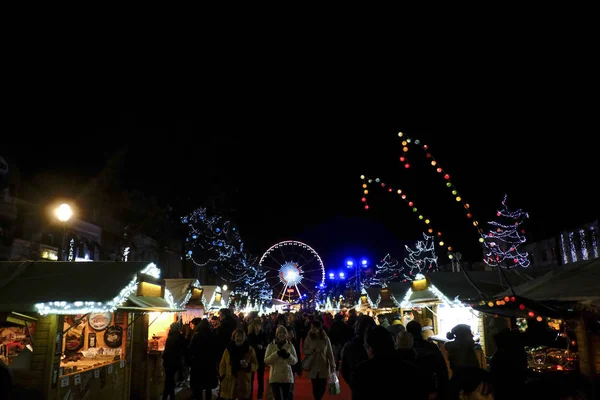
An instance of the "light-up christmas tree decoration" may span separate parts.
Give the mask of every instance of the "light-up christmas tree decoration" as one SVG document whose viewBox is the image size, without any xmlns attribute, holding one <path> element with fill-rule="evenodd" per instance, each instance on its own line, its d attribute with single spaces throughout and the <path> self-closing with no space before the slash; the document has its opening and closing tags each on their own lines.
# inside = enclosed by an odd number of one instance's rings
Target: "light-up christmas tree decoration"
<svg viewBox="0 0 600 400">
<path fill-rule="evenodd" d="M 525 243 L 526 239 L 524 235 L 525 231 L 521 226 L 525 220 L 529 218 L 528 214 L 520 209 L 511 212 L 506 205 L 506 200 L 507 196 L 505 195 L 502 202 L 502 209 L 497 212 L 500 222 L 496 221 L 489 222 L 492 228 L 481 240 L 485 246 L 484 257 L 484 262 L 491 267 L 509 268 L 522 267 L 528 267 L 530 263 L 528 252 L 519 253 L 519 246 Z"/>
<path fill-rule="evenodd" d="M 387 284 L 392 281 L 403 279 L 404 276 L 402 272 L 403 268 L 396 259 L 393 259 L 388 253 L 375 268 L 375 271 L 372 277 L 364 281 L 365 287 L 375 286 L 379 286 L 383 288 L 387 287 Z"/>
<path fill-rule="evenodd" d="M 419 274 L 426 274 L 438 271 L 437 257 L 435 251 L 435 244 L 434 237 L 423 233 L 424 241 L 417 241 L 415 249 L 405 246 L 407 251 L 407 255 L 404 260 L 404 265 L 406 266 L 404 274 L 405 279 L 411 281 Z"/>
<path fill-rule="evenodd" d="M 219 215 L 208 215 L 206 208 L 198 208 L 187 216 L 182 217 L 182 223 L 188 226 L 188 235 L 185 242 L 185 250 L 186 258 L 192 261 L 196 266 L 212 268 L 220 277 L 230 282 L 237 282 L 246 278 L 248 273 L 246 269 L 243 243 L 236 228 L 232 226 L 230 221 Z"/>
<path fill-rule="evenodd" d="M 257 259 L 253 259 L 251 262 L 247 262 L 247 268 L 249 272 L 245 279 L 236 285 L 238 292 L 241 290 L 247 293 L 248 298 L 261 302 L 268 302 L 272 300 L 273 295 L 273 291 L 267 280 L 267 271 L 259 266 Z"/>
</svg>

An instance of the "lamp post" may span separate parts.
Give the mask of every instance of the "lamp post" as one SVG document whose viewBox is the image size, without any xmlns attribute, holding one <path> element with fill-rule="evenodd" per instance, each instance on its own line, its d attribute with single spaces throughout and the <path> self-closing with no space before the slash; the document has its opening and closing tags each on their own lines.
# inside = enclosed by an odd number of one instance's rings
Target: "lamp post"
<svg viewBox="0 0 600 400">
<path fill-rule="evenodd" d="M 355 276 L 354 275 L 355 281 L 355 289 L 358 294 L 360 294 L 362 288 L 361 287 L 361 283 L 360 279 L 361 275 L 360 267 L 365 268 L 368 266 L 368 262 L 366 259 L 362 259 L 360 263 L 349 260 L 346 263 L 347 268 L 352 269 L 350 268 L 354 268 Z"/>
<path fill-rule="evenodd" d="M 71 207 L 67 204 L 62 203 L 55 211 L 55 214 L 60 222 L 62 223 L 63 229 L 61 248 L 61 253 L 63 261 L 66 261 L 65 243 L 66 237 L 66 224 L 73 214 Z"/>
</svg>

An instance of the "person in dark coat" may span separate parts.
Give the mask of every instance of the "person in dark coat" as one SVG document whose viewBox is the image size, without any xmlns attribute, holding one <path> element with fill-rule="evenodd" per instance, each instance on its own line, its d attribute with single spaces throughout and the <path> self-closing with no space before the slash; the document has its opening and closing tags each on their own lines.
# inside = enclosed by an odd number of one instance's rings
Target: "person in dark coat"
<svg viewBox="0 0 600 400">
<path fill-rule="evenodd" d="M 10 370 L 6 364 L 0 359 L 0 390 L 8 397 L 12 393 L 13 385 L 12 375 Z"/>
<path fill-rule="evenodd" d="M 390 333 L 384 328 L 380 326 L 375 326 L 368 329 L 365 334 L 365 346 L 367 350 L 369 359 L 360 363 L 356 367 L 352 381 L 352 400 L 391 399 L 426 400 L 428 396 L 417 370 L 414 365 L 401 359 L 395 350 L 394 341 Z M 398 384 L 399 379 L 409 384 L 400 386 Z"/>
<path fill-rule="evenodd" d="M 336 369 L 339 369 L 339 364 L 341 360 L 341 355 L 343 347 L 352 337 L 353 333 L 343 321 L 343 316 L 339 313 L 335 315 L 335 316 L 328 335 L 330 339 L 333 349 L 334 354 L 334 358 L 336 362 Z"/>
<path fill-rule="evenodd" d="M 351 386 L 354 370 L 357 364 L 368 359 L 368 355 L 364 345 L 364 336 L 367 329 L 377 325 L 372 317 L 366 315 L 362 315 L 357 318 L 355 325 L 355 337 L 343 346 L 341 357 L 341 374 L 347 384 Z"/>
<path fill-rule="evenodd" d="M 220 320 L 218 328 L 216 330 L 218 338 L 220 342 L 221 352 L 225 350 L 229 344 L 233 333 L 238 326 L 238 323 L 229 309 L 221 309 L 220 311 L 219 318 Z"/>
<path fill-rule="evenodd" d="M 176 375 L 182 368 L 183 358 L 185 354 L 186 342 L 184 337 L 181 332 L 181 325 L 179 322 L 175 322 L 170 325 L 169 333 L 165 345 L 165 349 L 162 355 L 163 361 L 163 365 L 165 372 L 165 380 L 162 399 L 166 400 L 169 398 L 173 400 L 175 399 L 175 381 Z"/>
<path fill-rule="evenodd" d="M 191 368 L 190 377 L 190 384 L 194 398 L 199 400 L 203 400 L 203 395 L 206 394 L 206 399 L 212 400 L 212 390 L 218 386 L 218 375 L 217 366 L 221 356 L 218 351 L 219 348 L 216 336 L 211 330 L 208 320 L 202 319 L 195 328 L 195 333 L 191 340 L 189 352 L 189 360 Z"/>
<path fill-rule="evenodd" d="M 447 395 L 449 376 L 445 359 L 440 349 L 435 343 L 425 340 L 422 335 L 422 327 L 419 322 L 412 320 L 406 326 L 406 331 L 412 335 L 413 339 L 413 348 L 416 353 L 416 364 L 428 378 L 426 379 L 425 384 L 427 389 L 431 395 L 438 399 L 444 399 Z"/>
<path fill-rule="evenodd" d="M 520 331 L 512 331 L 507 329 L 496 334 L 494 338 L 497 348 L 491 359 L 490 370 L 495 390 L 494 395 L 496 400 L 501 400 L 514 398 L 514 393 L 521 393 L 525 390 L 528 368 L 527 354 L 525 350 L 526 337 Z"/>
<path fill-rule="evenodd" d="M 266 349 L 269 343 L 267 335 L 262 330 L 262 323 L 260 319 L 256 319 L 249 325 L 248 341 L 250 345 L 255 351 L 258 363 L 258 368 L 256 372 L 252 374 L 252 390 L 254 386 L 254 377 L 256 376 L 258 381 L 257 388 L 257 398 L 262 400 L 264 392 L 264 381 L 265 363 L 264 361 Z"/>
</svg>

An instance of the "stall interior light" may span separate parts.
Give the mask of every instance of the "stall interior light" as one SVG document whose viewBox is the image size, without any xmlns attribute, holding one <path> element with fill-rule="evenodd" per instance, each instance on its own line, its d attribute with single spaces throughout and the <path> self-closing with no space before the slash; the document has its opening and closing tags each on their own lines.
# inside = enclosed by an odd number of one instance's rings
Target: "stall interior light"
<svg viewBox="0 0 600 400">
<path fill-rule="evenodd" d="M 129 297 L 137 292 L 139 282 L 136 274 L 132 281 L 124 288 L 120 291 L 119 295 L 107 302 L 81 301 L 70 302 L 62 301 L 56 301 L 34 304 L 39 314 L 44 315 L 52 314 L 71 315 L 85 314 L 90 313 L 113 312 L 127 301 Z M 160 278 L 160 270 L 154 263 L 150 263 L 139 273 L 151 276 L 156 279 Z M 165 298 L 172 308 L 176 308 L 173 297 L 170 291 L 165 288 Z"/>
</svg>

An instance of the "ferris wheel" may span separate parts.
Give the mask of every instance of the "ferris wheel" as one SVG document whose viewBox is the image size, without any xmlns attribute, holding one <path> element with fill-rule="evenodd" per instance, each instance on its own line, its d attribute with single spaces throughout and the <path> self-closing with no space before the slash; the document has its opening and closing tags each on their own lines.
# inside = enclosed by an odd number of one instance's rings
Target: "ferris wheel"
<svg viewBox="0 0 600 400">
<path fill-rule="evenodd" d="M 297 241 L 290 240 L 280 242 L 270 247 L 262 256 L 259 262 L 260 266 L 266 270 L 267 280 L 270 286 L 273 290 L 273 296 L 281 300 L 286 300 L 292 302 L 301 298 L 309 296 L 308 294 L 316 291 L 324 286 L 325 276 L 325 269 L 321 258 L 315 250 L 307 244 Z"/>
</svg>

